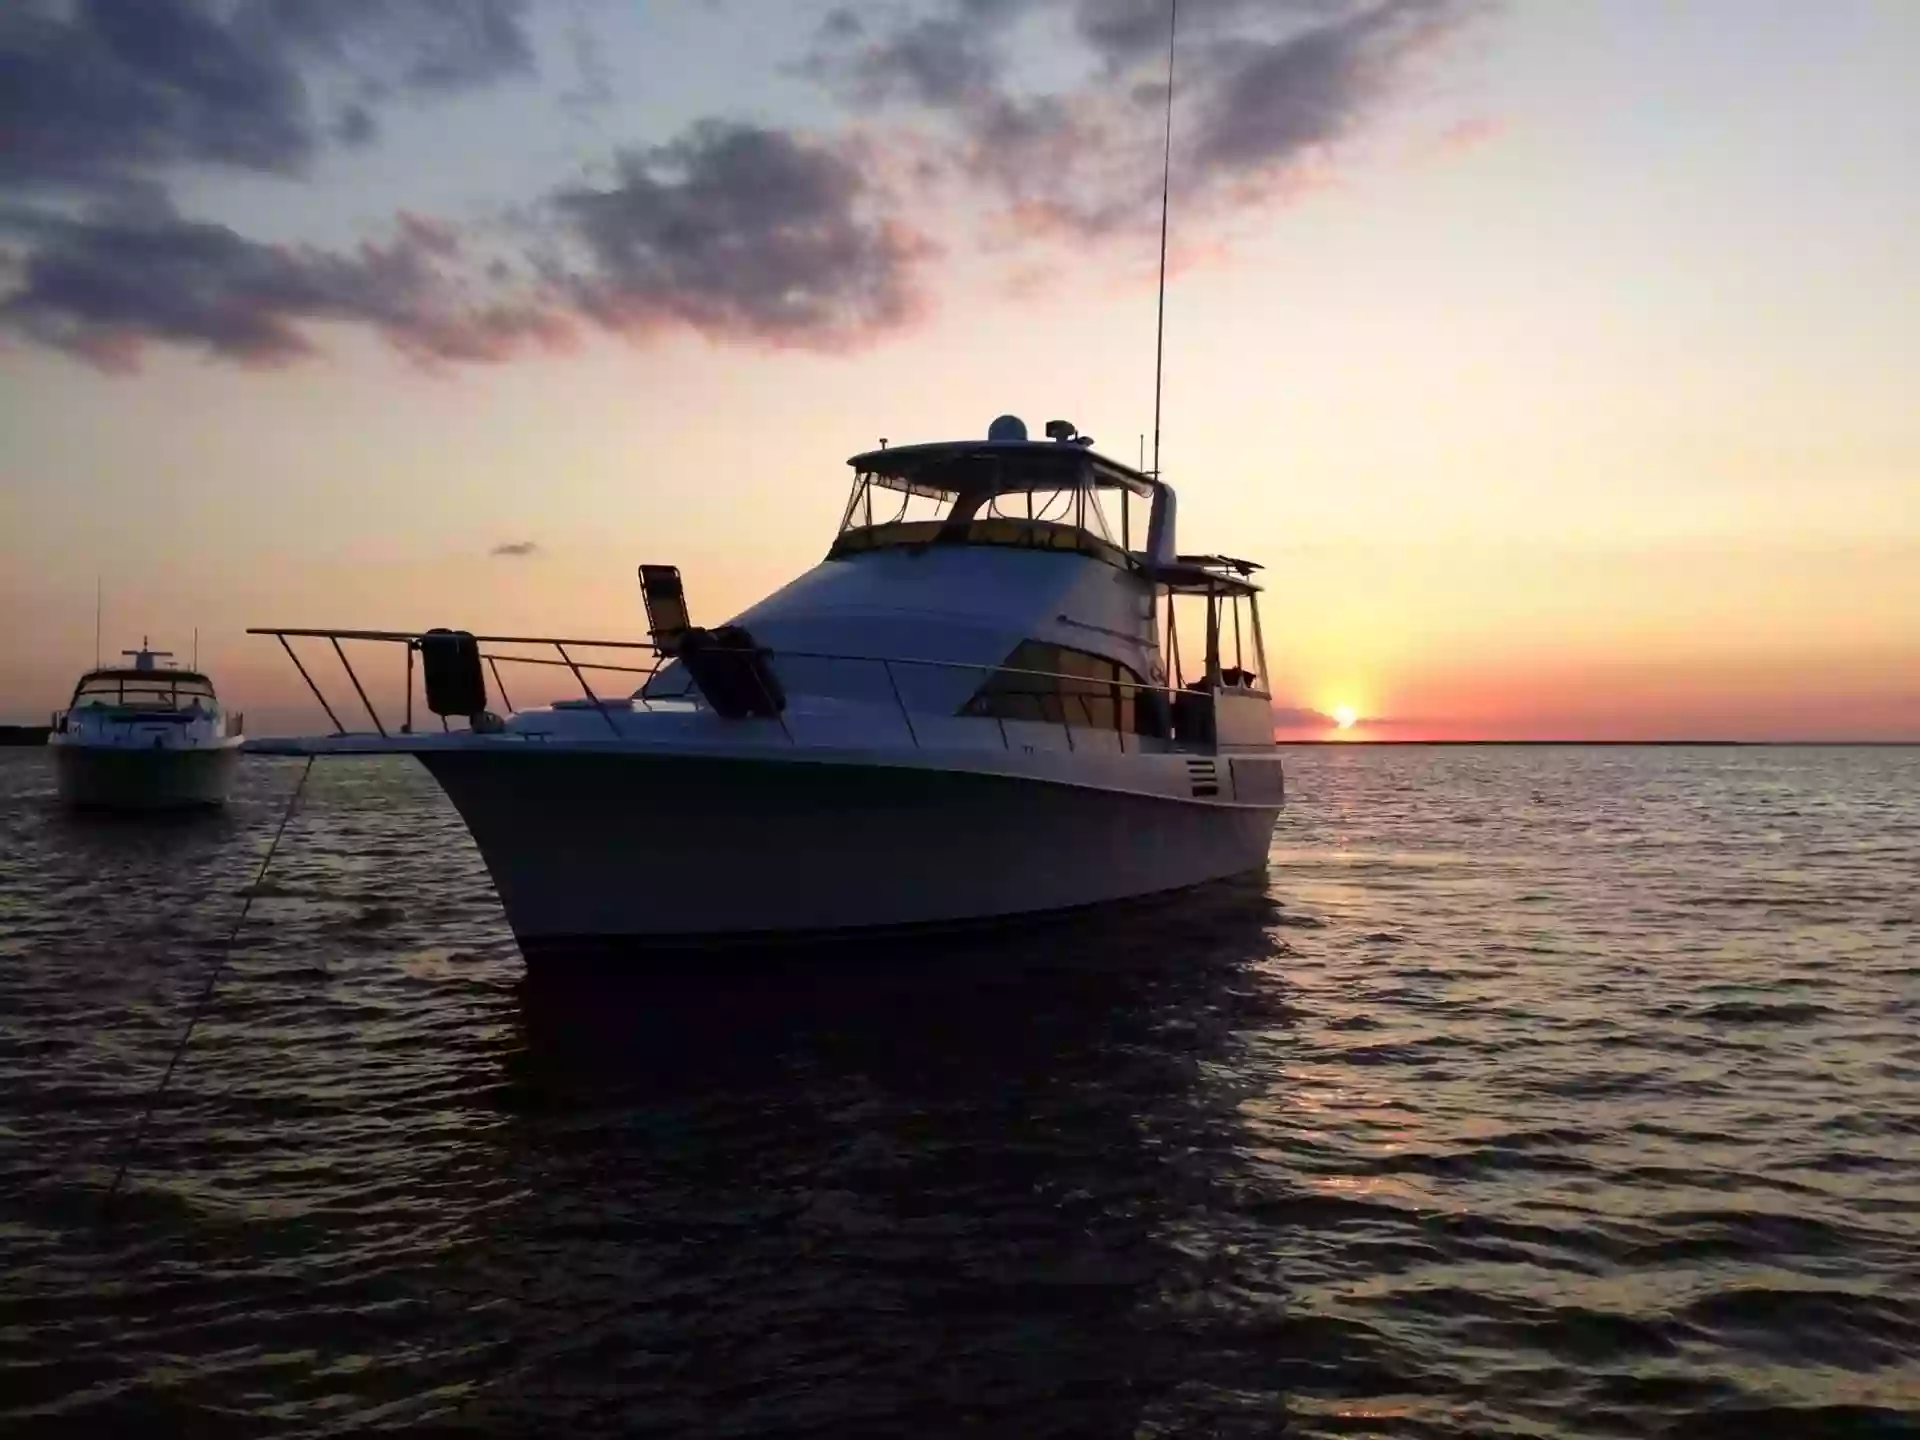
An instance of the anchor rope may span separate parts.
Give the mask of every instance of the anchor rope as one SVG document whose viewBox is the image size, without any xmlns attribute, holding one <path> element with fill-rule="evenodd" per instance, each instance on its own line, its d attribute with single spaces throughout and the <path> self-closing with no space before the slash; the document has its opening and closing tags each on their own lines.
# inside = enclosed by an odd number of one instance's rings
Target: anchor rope
<svg viewBox="0 0 1920 1440">
<path fill-rule="evenodd" d="M 297 807 L 313 767 L 315 757 L 309 756 L 236 918 L 225 939 L 159 1081 L 151 1091 L 101 1205 L 101 1217 L 105 1219 L 138 1153 L 153 1115 L 166 1092 L 195 1031 L 211 1001 L 287 827 Z"/>
</svg>

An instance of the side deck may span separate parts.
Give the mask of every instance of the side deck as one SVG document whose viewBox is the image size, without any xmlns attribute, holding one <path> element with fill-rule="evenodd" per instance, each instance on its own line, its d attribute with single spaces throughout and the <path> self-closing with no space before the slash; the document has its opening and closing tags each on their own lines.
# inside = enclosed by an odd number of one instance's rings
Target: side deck
<svg viewBox="0 0 1920 1440">
<path fill-rule="evenodd" d="M 783 660 L 852 667 L 874 678 L 871 702 L 801 693 L 744 718 L 718 712 L 689 681 L 667 696 L 656 685 L 667 656 L 654 643 L 519 636 L 463 636 L 477 652 L 479 709 L 465 716 L 439 713 L 423 693 L 422 643 L 450 633 L 257 628 L 248 632 L 277 639 L 333 727 L 326 739 L 256 741 L 250 748 L 267 753 L 339 753 L 436 748 L 455 735 L 549 745 L 629 743 L 705 747 L 773 746 L 794 749 L 1212 756 L 1272 751 L 1271 704 L 1263 693 L 1226 686 L 1182 689 L 1015 667 L 897 657 L 769 650 L 759 652 L 776 671 Z M 916 703 L 916 677 L 933 672 L 970 671 L 1020 702 L 1001 713 L 952 712 Z M 294 641 L 324 641 L 371 729 L 351 728 L 317 680 Z M 513 667 L 533 667 L 536 675 L 566 670 L 580 695 L 525 710 L 516 709 L 505 675 Z M 364 677 L 348 655 L 347 646 L 383 646 L 390 658 L 385 674 Z M 600 691 L 630 684 L 630 694 L 611 696 Z M 491 713 L 496 694 L 506 715 Z"/>
</svg>

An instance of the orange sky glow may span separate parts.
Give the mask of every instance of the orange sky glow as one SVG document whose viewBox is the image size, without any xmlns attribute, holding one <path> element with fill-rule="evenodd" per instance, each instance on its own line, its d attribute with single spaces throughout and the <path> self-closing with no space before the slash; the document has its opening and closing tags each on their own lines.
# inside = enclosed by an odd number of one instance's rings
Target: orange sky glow
<svg viewBox="0 0 1920 1440">
<path fill-rule="evenodd" d="M 1920 174 L 1911 163 L 1920 103 L 1903 60 L 1920 50 L 1920 9 L 1852 0 L 1814 18 L 1722 0 L 1661 19 L 1639 7 L 1471 6 L 1371 57 L 1339 130 L 1208 178 L 1200 164 L 1260 137 L 1225 136 L 1177 189 L 1167 339 L 1165 473 L 1180 490 L 1182 545 L 1263 562 L 1265 634 L 1282 738 L 1920 740 Z M 520 192 L 554 192 L 582 247 L 628 213 L 589 209 L 566 184 L 611 186 L 621 151 L 699 132 L 703 115 L 748 115 L 842 154 L 872 188 L 857 232 L 887 276 L 838 293 L 833 321 L 804 331 L 755 292 L 666 297 L 611 268 L 524 313 L 499 304 L 455 334 L 356 300 L 295 298 L 286 331 L 234 340 L 155 305 L 103 319 L 103 298 L 27 288 L 76 208 L 49 180 L 34 224 L 0 222 L 0 719 L 43 720 L 93 658 L 95 576 L 103 585 L 107 652 L 152 639 L 199 655 L 253 730 L 313 727 L 320 717 L 276 646 L 242 633 L 249 624 L 464 628 L 639 638 L 637 562 L 679 564 L 698 620 L 717 621 L 822 558 L 847 491 L 846 456 L 873 444 L 979 435 L 997 413 L 1068 418 L 1128 462 L 1152 423 L 1154 210 L 1096 223 L 1028 174 L 991 193 L 951 111 L 816 84 L 790 62 L 822 42 L 819 16 L 783 19 L 741 47 L 736 20 L 662 7 L 663 18 L 601 17 L 617 85 L 583 121 L 560 41 L 530 21 L 527 64 L 456 99 L 382 113 L 377 138 L 282 174 L 207 165 L 160 170 L 175 208 L 286 254 L 352 256 L 377 232 L 418 265 L 453 264 L 522 243 L 501 215 Z M 1133 155 L 1069 152 L 1070 130 L 1043 157 L 1087 195 Z M 1083 78 L 1023 59 L 1004 84 L 1065 94 Z M 1079 99 L 1077 123 L 1124 126 L 1123 104 Z M 1035 36 L 1079 12 L 1031 0 Z M 390 230 L 401 209 L 453 227 Z M 1204 89 L 1181 123 L 1209 124 Z"/>
</svg>

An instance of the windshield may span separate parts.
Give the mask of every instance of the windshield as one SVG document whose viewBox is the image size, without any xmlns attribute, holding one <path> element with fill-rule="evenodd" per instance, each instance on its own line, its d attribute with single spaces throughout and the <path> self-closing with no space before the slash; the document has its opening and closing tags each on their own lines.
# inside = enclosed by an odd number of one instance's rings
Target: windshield
<svg viewBox="0 0 1920 1440">
<path fill-rule="evenodd" d="M 72 702 L 75 708 L 92 706 L 133 709 L 145 711 L 208 710 L 216 708 L 217 703 L 211 684 L 203 677 L 191 673 L 151 672 L 116 673 L 110 672 L 88 676 L 79 684 Z"/>
<path fill-rule="evenodd" d="M 1129 561 L 1108 517 L 1102 491 L 1086 485 L 955 493 L 908 488 L 892 477 L 864 472 L 858 476 L 829 559 L 880 548 L 938 544 L 992 545 L 1083 553 L 1124 568 Z"/>
</svg>

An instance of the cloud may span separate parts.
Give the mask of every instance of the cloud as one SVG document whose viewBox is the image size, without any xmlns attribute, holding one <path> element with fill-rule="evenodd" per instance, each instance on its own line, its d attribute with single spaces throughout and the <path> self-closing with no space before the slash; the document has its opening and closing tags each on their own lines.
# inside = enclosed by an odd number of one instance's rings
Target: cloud
<svg viewBox="0 0 1920 1440">
<path fill-rule="evenodd" d="M 0 328 L 110 370 L 131 370 L 148 343 L 167 343 L 248 364 L 281 365 L 314 352 L 307 326 L 326 321 L 368 325 L 404 351 L 430 363 L 499 359 L 531 343 L 561 342 L 566 322 L 535 300 L 462 294 L 450 231 L 405 216 L 394 239 L 344 252 L 260 244 L 223 225 L 183 218 L 174 207 L 170 186 L 195 168 L 225 169 L 287 179 L 305 178 L 328 146 L 364 147 L 377 137 L 376 107 L 403 97 L 445 94 L 532 72 L 533 53 L 524 25 L 527 0 L 6 0 L 0 27 Z"/>
<path fill-rule="evenodd" d="M 396 236 L 346 251 L 261 244 L 226 226 L 180 215 L 170 187 L 192 168 L 223 168 L 293 180 L 309 176 L 326 148 L 362 148 L 378 138 L 377 108 L 398 99 L 484 86 L 532 71 L 526 0 L 11 0 L 0 27 L 0 329 L 113 371 L 133 370 L 149 345 L 173 345 L 234 362 L 278 367 L 315 353 L 314 326 L 338 322 L 368 327 L 412 357 L 431 364 L 503 360 L 533 345 L 562 345 L 585 323 L 639 336 L 682 325 L 719 340 L 842 349 L 906 322 L 921 306 L 915 269 L 931 247 L 895 220 L 849 153 L 780 130 L 704 121 L 664 144 L 622 151 L 610 186 L 561 186 L 531 203 L 544 239 L 520 266 L 464 256 L 451 230 L 403 216 Z"/>
<path fill-rule="evenodd" d="M 584 15 L 576 12 L 566 26 L 566 40 L 576 73 L 575 83 L 561 97 L 561 104 L 579 117 L 609 108 L 615 99 L 616 76 L 605 49 Z"/>
<path fill-rule="evenodd" d="M 688 329 L 715 341 L 838 350 L 876 341 L 924 313 L 934 246 L 883 177 L 911 173 L 916 214 L 934 209 L 943 183 L 985 217 L 985 237 L 1081 244 L 1149 229 L 1158 214 L 1166 0 L 876 0 L 829 11 L 800 66 L 850 110 L 859 140 L 717 119 L 697 121 L 672 139 L 617 150 L 609 176 L 518 198 L 518 232 L 399 217 L 391 234 L 349 249 L 264 244 L 219 223 L 182 214 L 172 198 L 182 180 L 210 169 L 302 182 L 330 155 L 376 144 L 388 108 L 533 75 L 532 0 L 0 0 L 0 330 L 111 370 L 129 370 L 156 344 L 250 365 L 283 366 L 316 353 L 319 326 L 358 325 L 427 365 L 497 361 L 598 328 L 637 338 Z M 1194 244 L 1218 245 L 1208 223 L 1289 197 L 1319 155 L 1354 134 L 1390 101 L 1411 63 L 1494 0 L 1183 0 L 1176 173 Z M 555 33 L 572 47 L 580 84 L 554 97 L 562 109 L 605 106 L 613 81 L 579 13 Z M 907 121 L 875 136 L 870 122 L 882 114 Z"/>
<path fill-rule="evenodd" d="M 562 237 L 587 263 L 555 279 L 585 316 L 609 328 L 637 334 L 680 323 L 712 337 L 829 348 L 857 342 L 909 320 L 921 305 L 914 270 L 932 247 L 917 233 L 878 214 L 878 199 L 858 165 L 847 155 L 778 130 L 707 120 L 667 145 L 623 152 L 611 187 L 565 189 L 552 198 Z"/>
<path fill-rule="evenodd" d="M 1334 729 L 1337 723 L 1332 716 L 1310 708 L 1276 706 L 1273 710 L 1273 724 L 1278 729 Z"/>
<path fill-rule="evenodd" d="M 523 26 L 524 0 L 7 0 L 0 32 L 0 187 L 121 193 L 178 166 L 210 165 L 285 176 L 305 175 L 333 132 L 364 141 L 374 122 L 370 104 L 405 93 L 446 93 L 530 72 L 534 56 Z M 316 92 L 331 84 L 342 93 L 341 116 L 329 125 Z"/>
<path fill-rule="evenodd" d="M 501 361 L 535 347 L 564 348 L 586 324 L 638 337 L 679 325 L 718 340 L 831 349 L 860 344 L 909 321 L 923 304 L 917 270 L 932 248 L 923 238 L 881 214 L 879 199 L 850 156 L 783 131 L 705 121 L 667 145 L 623 153 L 612 185 L 558 189 L 544 201 L 545 250 L 522 268 L 468 253 L 459 232 L 438 222 L 403 214 L 392 237 L 345 251 L 258 243 L 223 225 L 182 217 L 163 192 L 130 194 L 74 211 L 42 207 L 0 206 L 0 254 L 15 253 L 12 267 L 0 267 L 0 328 L 114 373 L 135 370 L 146 347 L 159 342 L 254 366 L 282 366 L 317 353 L 314 326 L 342 322 L 368 327 L 408 356 L 430 365 Z"/>
<path fill-rule="evenodd" d="M 1331 732 L 1340 729 L 1338 720 L 1328 713 L 1306 707 L 1275 706 L 1273 710 L 1273 723 L 1277 732 Z M 1343 733 L 1352 734 L 1428 726 L 1439 723 L 1402 717 L 1360 715 L 1352 727 Z"/>
<path fill-rule="evenodd" d="M 1016 231 L 1063 233 L 1080 240 L 1136 231 L 1154 224 L 1160 184 L 1168 8 L 1165 0 L 936 0 L 880 26 L 843 11 L 830 15 L 801 68 L 858 111 L 911 107 L 942 126 L 945 168 L 997 196 Z M 1190 210 L 1237 210 L 1295 193 L 1291 172 L 1357 131 L 1387 104 L 1410 63 L 1485 9 L 1489 0 L 1187 0 L 1181 9 L 1174 175 Z M 1065 34 L 1075 43 L 1067 64 L 1055 57 L 1047 73 L 1067 77 L 1049 89 L 1021 83 L 1022 58 L 1035 41 Z"/>
<path fill-rule="evenodd" d="M 536 542 L 529 540 L 497 543 L 489 552 L 492 557 L 521 558 L 530 557 L 538 553 L 540 548 Z"/>
<path fill-rule="evenodd" d="M 1204 63 L 1198 127 L 1190 152 L 1203 171 L 1258 171 L 1344 137 L 1382 98 L 1402 61 L 1451 27 L 1469 11 L 1457 0 L 1385 0 L 1333 21 L 1314 25 L 1286 37 L 1221 45 Z"/>
<path fill-rule="evenodd" d="M 375 84 L 419 93 L 454 92 L 534 73 L 534 52 L 526 28 L 530 0 L 252 0 L 238 9 L 236 23 L 262 40 L 329 61 Z M 119 0 L 124 4 L 146 4 L 149 0 Z"/>
<path fill-rule="evenodd" d="M 803 70 L 835 86 L 859 105 L 874 106 L 897 100 L 934 106 L 954 106 L 999 83 L 1000 65 L 992 49 L 991 36 L 977 21 L 962 14 L 918 18 L 837 59 L 832 51 L 867 35 L 867 27 L 850 11 L 843 9 L 830 13 L 822 25 L 821 46 L 803 65 Z"/>
<path fill-rule="evenodd" d="M 110 371 L 130 370 L 148 343 L 165 342 L 246 364 L 277 367 L 314 353 L 307 327 L 318 322 L 355 322 L 372 328 L 402 350 L 427 363 L 502 359 L 529 344 L 562 345 L 569 335 L 566 317 L 533 303 L 466 302 L 443 268 L 458 251 L 458 237 L 431 222 L 403 216 L 394 238 L 342 254 L 310 248 L 263 245 L 220 225 L 184 219 L 161 201 L 137 210 L 101 211 L 77 218 L 24 210 L 0 210 L 0 238 L 25 243 L 18 285 L 0 301 L 0 327 Z"/>
</svg>

